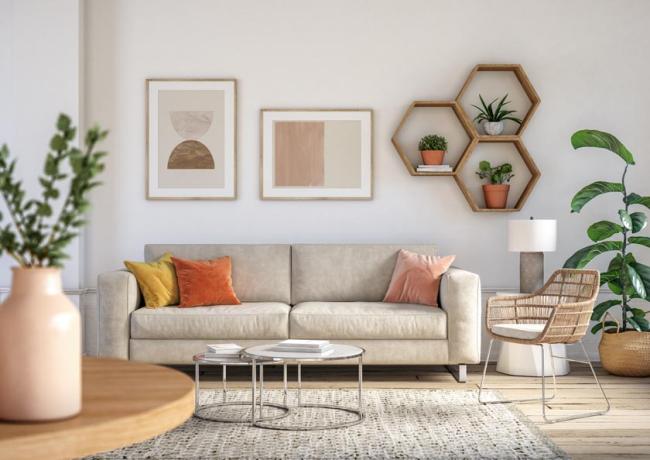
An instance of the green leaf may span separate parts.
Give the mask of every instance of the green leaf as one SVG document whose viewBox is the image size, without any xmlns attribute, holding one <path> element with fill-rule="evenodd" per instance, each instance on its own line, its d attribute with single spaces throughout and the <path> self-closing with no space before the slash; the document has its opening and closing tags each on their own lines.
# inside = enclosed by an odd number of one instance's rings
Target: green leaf
<svg viewBox="0 0 650 460">
<path fill-rule="evenodd" d="M 650 196 L 646 196 L 644 197 L 639 195 L 635 193 L 630 193 L 626 198 L 625 200 L 627 204 L 632 205 L 640 205 L 645 206 L 645 207 L 650 209 Z"/>
<path fill-rule="evenodd" d="M 583 268 L 592 260 L 597 256 L 608 251 L 618 251 L 622 250 L 622 242 L 618 241 L 603 241 L 587 247 L 580 249 L 567 260 L 564 265 L 564 268 Z"/>
<path fill-rule="evenodd" d="M 601 241 L 606 239 L 614 235 L 623 231 L 623 228 L 619 225 L 615 223 L 608 221 L 600 221 L 593 224 L 588 228 L 587 233 L 590 239 L 595 242 Z"/>
<path fill-rule="evenodd" d="M 642 245 L 650 248 L 650 237 L 636 236 L 631 236 L 628 240 L 629 243 Z"/>
<path fill-rule="evenodd" d="M 645 213 L 641 212 L 635 212 L 630 214 L 632 225 L 632 232 L 637 233 L 643 230 L 647 225 L 647 217 Z"/>
<path fill-rule="evenodd" d="M 61 151 L 66 149 L 67 147 L 67 142 L 61 135 L 57 134 L 55 135 L 54 135 L 50 142 L 50 148 L 55 151 Z"/>
<path fill-rule="evenodd" d="M 70 117 L 65 114 L 61 113 L 63 114 L 60 114 L 57 120 L 56 126 L 58 130 L 63 131 L 64 131 L 68 130 L 71 124 L 71 120 Z"/>
<path fill-rule="evenodd" d="M 617 326 L 618 326 L 616 322 L 611 321 L 607 321 L 605 322 L 604 323 L 604 327 L 606 328 L 610 328 L 610 327 L 614 328 L 614 332 L 616 330 Z M 592 327 L 591 332 L 595 335 L 599 330 L 603 328 L 603 323 L 598 323 Z"/>
<path fill-rule="evenodd" d="M 595 306 L 592 313 L 591 320 L 595 321 L 599 321 L 604 314 L 608 310 L 614 306 L 621 304 L 621 300 L 609 300 L 602 302 Z"/>
<path fill-rule="evenodd" d="M 642 317 L 634 316 L 635 317 L 630 317 L 626 318 L 627 320 L 632 326 L 635 330 L 641 332 L 648 331 L 650 325 L 646 319 Z"/>
<path fill-rule="evenodd" d="M 628 273 L 629 280 L 636 293 L 642 298 L 646 298 L 647 294 L 643 281 L 641 277 L 634 267 L 630 264 L 626 264 L 627 273 Z"/>
<path fill-rule="evenodd" d="M 632 221 L 630 215 L 624 209 L 620 209 L 618 212 L 619 216 L 620 219 L 622 224 L 625 229 L 630 230 L 632 229 Z"/>
<path fill-rule="evenodd" d="M 581 130 L 574 133 L 571 138 L 571 142 L 574 149 L 589 147 L 602 148 L 611 151 L 620 157 L 628 164 L 635 164 L 635 163 L 632 153 L 614 136 L 606 132 L 595 130 Z"/>
<path fill-rule="evenodd" d="M 641 263 L 637 262 L 632 262 L 628 264 L 636 271 L 639 276 L 645 288 L 646 294 L 645 298 L 647 299 L 650 298 L 650 267 Z"/>
<path fill-rule="evenodd" d="M 586 203 L 598 196 L 605 193 L 616 192 L 623 192 L 624 188 L 622 183 L 615 183 L 602 181 L 598 181 L 584 187 L 576 193 L 571 202 L 571 208 L 572 212 L 580 212 Z"/>
<path fill-rule="evenodd" d="M 613 280 L 618 280 L 620 273 L 618 269 L 614 269 L 600 274 L 600 280 L 601 286 Z"/>
</svg>

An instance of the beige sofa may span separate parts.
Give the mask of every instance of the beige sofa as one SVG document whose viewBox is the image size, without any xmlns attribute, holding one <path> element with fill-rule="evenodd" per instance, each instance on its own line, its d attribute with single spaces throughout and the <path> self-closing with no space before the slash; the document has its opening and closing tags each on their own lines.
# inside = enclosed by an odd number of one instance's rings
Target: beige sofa
<svg viewBox="0 0 650 460">
<path fill-rule="evenodd" d="M 155 309 L 141 308 L 141 297 L 134 275 L 123 270 L 101 274 L 98 279 L 99 317 L 99 355 L 166 364 L 191 364 L 193 355 L 203 350 L 207 343 L 236 342 L 243 346 L 266 343 L 292 338 L 324 339 L 361 346 L 367 351 L 363 363 L 394 365 L 448 365 L 459 380 L 464 380 L 466 365 L 480 361 L 480 280 L 478 275 L 452 267 L 442 278 L 439 297 L 441 308 L 412 304 L 382 303 L 400 248 L 424 254 L 434 255 L 435 246 L 427 245 L 172 245 L 153 244 L 145 246 L 145 261 L 155 260 L 168 251 L 181 258 L 208 259 L 227 255 L 232 258 L 234 288 L 242 305 L 187 308 L 170 307 Z"/>
</svg>

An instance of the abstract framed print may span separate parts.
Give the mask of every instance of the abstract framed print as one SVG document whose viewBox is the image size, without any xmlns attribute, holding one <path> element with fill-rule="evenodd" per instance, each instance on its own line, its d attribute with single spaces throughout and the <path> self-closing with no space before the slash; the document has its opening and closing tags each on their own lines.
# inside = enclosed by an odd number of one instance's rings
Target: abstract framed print
<svg viewBox="0 0 650 460">
<path fill-rule="evenodd" d="M 372 111 L 368 109 L 262 109 L 261 117 L 261 199 L 372 199 Z"/>
<path fill-rule="evenodd" d="M 146 83 L 147 111 L 147 199 L 236 199 L 236 80 L 196 79 L 147 79 Z"/>
</svg>

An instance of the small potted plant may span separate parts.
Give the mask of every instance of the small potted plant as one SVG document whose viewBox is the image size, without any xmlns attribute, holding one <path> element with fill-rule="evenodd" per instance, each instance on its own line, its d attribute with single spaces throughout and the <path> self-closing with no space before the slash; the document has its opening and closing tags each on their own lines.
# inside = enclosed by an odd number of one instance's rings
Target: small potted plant
<svg viewBox="0 0 650 460">
<path fill-rule="evenodd" d="M 508 94 L 504 95 L 495 108 L 494 105 L 498 98 L 487 104 L 479 93 L 482 108 L 472 104 L 479 112 L 474 119 L 475 122 L 480 124 L 487 135 L 498 135 L 502 133 L 504 128 L 503 120 L 509 120 L 518 124 L 522 124 L 522 120 L 514 116 L 515 110 L 508 110 L 504 107 L 511 102 L 507 100 Z"/>
<path fill-rule="evenodd" d="M 502 209 L 506 208 L 508 195 L 510 186 L 508 183 L 514 175 L 512 172 L 512 164 L 505 163 L 498 166 L 492 167 L 489 161 L 484 161 L 479 162 L 479 170 L 475 173 L 482 179 L 489 179 L 489 184 L 482 185 L 486 207 L 489 209 Z"/>
<path fill-rule="evenodd" d="M 441 165 L 443 162 L 444 156 L 447 149 L 447 141 L 445 137 L 434 134 L 423 136 L 419 142 L 419 148 L 423 162 L 427 165 Z"/>
</svg>

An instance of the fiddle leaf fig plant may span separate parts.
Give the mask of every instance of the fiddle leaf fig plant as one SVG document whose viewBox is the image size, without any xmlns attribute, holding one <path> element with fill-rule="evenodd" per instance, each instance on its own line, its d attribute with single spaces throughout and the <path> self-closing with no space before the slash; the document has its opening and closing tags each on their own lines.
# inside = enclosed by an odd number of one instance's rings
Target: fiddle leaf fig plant
<svg viewBox="0 0 650 460">
<path fill-rule="evenodd" d="M 509 182 L 514 175 L 512 172 L 512 165 L 508 163 L 505 163 L 498 166 L 492 167 L 489 161 L 484 160 L 479 163 L 479 170 L 475 173 L 482 179 L 488 179 L 490 184 L 504 184 Z"/>
<path fill-rule="evenodd" d="M 96 127 L 89 129 L 85 135 L 83 151 L 73 145 L 77 130 L 67 115 L 60 114 L 56 123 L 56 132 L 51 139 L 42 174 L 38 178 L 42 191 L 40 197 L 28 199 L 22 181 L 15 178 L 16 159 L 12 159 L 7 144 L 0 146 L 0 193 L 6 205 L 9 222 L 3 225 L 3 215 L 0 213 L 0 255 L 6 253 L 22 267 L 59 267 L 67 256 L 63 249 L 77 236 L 79 230 L 85 223 L 83 216 L 89 207 L 88 192 L 101 184 L 95 179 L 104 169 L 103 159 L 107 153 L 95 150 L 97 144 L 107 136 L 108 132 Z M 68 189 L 65 195 L 61 195 L 61 184 L 67 179 Z"/>
<path fill-rule="evenodd" d="M 650 208 L 650 196 L 642 196 L 627 190 L 626 179 L 629 167 L 635 164 L 632 153 L 614 136 L 605 132 L 594 130 L 581 130 L 573 134 L 571 141 L 574 149 L 590 147 L 608 150 L 620 157 L 625 164 L 620 182 L 596 181 L 584 187 L 576 193 L 571 202 L 571 213 L 579 213 L 588 202 L 603 194 L 616 193 L 621 195 L 621 206 L 617 211 L 617 219 L 597 221 L 587 228 L 587 236 L 595 243 L 577 251 L 564 264 L 564 268 L 583 268 L 596 257 L 607 252 L 614 253 L 606 272 L 601 273 L 601 285 L 607 284 L 617 298 L 604 301 L 595 306 L 591 319 L 600 322 L 591 329 L 593 334 L 604 327 L 606 332 L 615 331 L 619 325 L 613 321 L 602 321 L 607 311 L 615 307 L 620 309 L 621 316 L 620 329 L 624 331 L 630 328 L 639 331 L 650 331 L 650 324 L 646 316 L 647 312 L 631 303 L 650 301 L 650 267 L 637 261 L 631 250 L 635 245 L 650 247 L 650 237 L 637 235 L 647 227 L 648 221 L 646 214 L 632 206 Z"/>
</svg>

